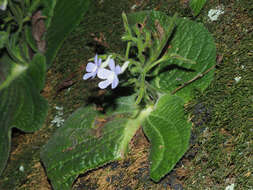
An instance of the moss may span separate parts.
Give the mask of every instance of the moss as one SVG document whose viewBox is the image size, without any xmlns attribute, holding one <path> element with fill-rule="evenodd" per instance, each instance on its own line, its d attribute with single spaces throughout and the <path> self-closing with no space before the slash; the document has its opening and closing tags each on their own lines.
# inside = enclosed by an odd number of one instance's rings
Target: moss
<svg viewBox="0 0 253 190">
<path fill-rule="evenodd" d="M 219 22 L 211 23 L 205 23 L 214 36 L 217 44 L 218 54 L 223 54 L 223 62 L 217 66 L 215 78 L 211 86 L 206 90 L 204 94 L 197 98 L 195 101 L 204 103 L 207 107 L 211 107 L 212 111 L 211 118 L 211 122 L 204 124 L 206 129 L 205 133 L 200 136 L 198 142 L 198 152 L 191 165 L 191 176 L 185 180 L 185 186 L 190 189 L 201 188 L 221 189 L 234 182 L 237 189 L 249 189 L 253 187 L 253 181 L 249 180 L 252 168 L 252 158 L 250 158 L 252 143 L 252 132 L 250 129 L 253 123 L 251 118 L 253 113 L 252 109 L 253 79 L 252 70 L 253 72 L 251 45 L 252 47 L 252 36 L 250 36 L 252 18 L 249 15 L 245 8 L 239 6 L 235 3 L 231 2 L 225 5 L 225 14 L 220 18 Z M 238 83 L 233 79 L 238 76 L 242 77 Z"/>
</svg>

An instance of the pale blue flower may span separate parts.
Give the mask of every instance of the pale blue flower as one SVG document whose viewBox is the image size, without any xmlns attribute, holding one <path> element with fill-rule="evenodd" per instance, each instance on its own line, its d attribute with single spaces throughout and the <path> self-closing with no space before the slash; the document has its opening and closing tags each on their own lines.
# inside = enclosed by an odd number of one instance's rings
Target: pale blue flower
<svg viewBox="0 0 253 190">
<path fill-rule="evenodd" d="M 2 2 L 1 0 L 0 9 L 4 11 L 5 11 L 7 6 L 8 2 L 7 0 L 3 0 Z"/>
<path fill-rule="evenodd" d="M 84 80 L 88 80 L 87 79 L 92 77 L 93 79 L 97 74 L 97 73 L 102 61 L 103 60 L 99 58 L 99 60 L 97 55 L 96 53 L 94 60 L 94 63 L 90 62 L 87 64 L 86 69 L 87 72 L 83 77 Z"/>
<path fill-rule="evenodd" d="M 111 83 L 111 87 L 112 89 L 116 88 L 119 83 L 118 75 L 121 73 L 121 68 L 118 64 L 115 68 L 115 63 L 113 59 L 110 59 L 109 62 L 109 66 L 110 70 L 103 68 L 99 68 L 97 74 L 98 78 L 102 79 L 106 79 L 98 84 L 99 88 L 104 89 L 110 85 Z"/>
</svg>

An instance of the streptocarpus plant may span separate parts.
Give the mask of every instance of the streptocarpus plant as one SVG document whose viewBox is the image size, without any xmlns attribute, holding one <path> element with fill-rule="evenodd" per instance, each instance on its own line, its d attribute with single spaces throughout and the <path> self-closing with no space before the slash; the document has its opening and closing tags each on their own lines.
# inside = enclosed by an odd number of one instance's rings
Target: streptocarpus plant
<svg viewBox="0 0 253 190">
<path fill-rule="evenodd" d="M 175 14 L 172 18 L 161 12 L 153 11 L 143 11 L 127 15 L 123 14 L 123 21 L 125 29 L 122 39 L 127 45 L 125 54 L 110 53 L 105 55 L 97 55 L 86 65 L 86 72 L 82 79 L 86 80 L 97 77 L 103 80 L 98 83 L 98 87 L 102 89 L 106 88 L 111 91 L 109 98 L 105 97 L 102 104 L 103 112 L 98 111 L 95 105 L 89 104 L 80 108 L 70 116 L 62 128 L 58 129 L 46 145 L 42 148 L 41 157 L 47 171 L 48 176 L 54 189 L 70 189 L 73 182 L 78 175 L 112 161 L 124 158 L 128 150 L 128 144 L 138 129 L 142 126 L 145 134 L 151 143 L 150 160 L 150 178 L 157 182 L 173 168 L 187 150 L 190 136 L 191 125 L 184 110 L 184 104 L 192 99 L 196 90 L 203 91 L 211 81 L 213 76 L 213 70 L 209 70 L 215 65 L 215 45 L 211 36 L 202 24 L 196 23 L 187 19 L 178 18 Z"/>
</svg>

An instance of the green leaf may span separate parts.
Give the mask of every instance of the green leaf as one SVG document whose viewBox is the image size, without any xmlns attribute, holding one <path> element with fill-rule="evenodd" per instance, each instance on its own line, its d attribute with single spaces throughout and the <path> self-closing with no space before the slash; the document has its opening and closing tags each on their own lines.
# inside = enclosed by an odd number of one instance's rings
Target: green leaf
<svg viewBox="0 0 253 190">
<path fill-rule="evenodd" d="M 61 1 L 59 0 L 44 0 L 39 2 L 41 3 L 43 7 L 42 11 L 42 15 L 48 17 L 45 20 L 45 24 L 46 28 L 50 28 L 49 27 L 51 24 L 52 19 L 54 15 L 54 10 L 57 2 Z"/>
<path fill-rule="evenodd" d="M 5 167 L 8 158 L 10 149 L 11 139 L 11 129 L 14 127 L 26 132 L 33 132 L 39 129 L 43 124 L 45 120 L 47 112 L 47 102 L 40 94 L 40 90 L 43 88 L 44 84 L 46 69 L 46 62 L 45 57 L 37 53 L 33 58 L 33 60 L 29 63 L 29 67 L 24 70 L 22 70 L 16 78 L 12 80 L 8 87 L 5 88 L 0 91 L 0 131 L 1 129 L 0 138 L 0 175 Z M 20 64 L 16 64 L 15 66 L 20 66 Z"/>
<path fill-rule="evenodd" d="M 184 18 L 185 19 L 179 18 L 176 22 L 176 31 L 172 39 L 169 44 L 171 48 L 168 49 L 167 54 L 176 54 L 182 56 L 182 57 L 196 62 L 196 65 L 185 61 L 172 58 L 167 61 L 160 63 L 160 74 L 156 77 L 155 82 L 155 86 L 171 94 L 175 89 L 188 82 L 194 78 L 200 76 L 209 69 L 213 67 L 216 63 L 216 49 L 215 44 L 213 38 L 209 32 L 205 28 L 201 23 L 197 23 Z M 202 92 L 206 89 L 212 80 L 213 78 L 214 68 L 207 73 L 203 76 L 196 80 L 188 84 L 183 88 L 175 93 L 175 95 L 182 97 L 186 102 L 192 99 L 194 95 L 196 89 Z"/>
<path fill-rule="evenodd" d="M 59 128 L 49 141 L 43 148 L 41 152 L 41 157 L 47 171 L 47 175 L 51 181 L 54 189 L 71 189 L 71 186 L 75 179 L 78 175 L 87 171 L 98 167 L 114 160 L 117 160 L 123 157 L 127 150 L 128 144 L 143 120 L 144 120 L 151 111 L 151 108 L 147 108 L 139 113 L 138 117 L 134 118 L 130 118 L 130 115 L 135 114 L 139 110 L 134 104 L 135 96 L 131 96 L 129 97 L 123 97 L 115 101 L 115 111 L 108 115 L 103 115 L 97 111 L 91 106 L 84 107 L 79 109 L 68 118 L 63 127 Z"/>
<path fill-rule="evenodd" d="M 36 42 L 32 34 L 32 30 L 31 26 L 27 25 L 25 25 L 24 28 L 25 39 L 30 48 L 35 52 L 38 52 L 38 50 Z"/>
<path fill-rule="evenodd" d="M 1 56 L 0 63 L 0 91 L 5 88 L 9 86 L 13 80 L 20 76 L 22 74 L 27 70 L 28 66 L 21 64 L 19 64 L 10 59 L 8 55 L 6 54 L 4 54 L 2 58 Z"/>
<path fill-rule="evenodd" d="M 50 65 L 55 57 L 57 52 L 65 39 L 73 30 L 80 22 L 84 15 L 88 9 L 90 4 L 90 0 L 58 0 L 55 6 L 53 16 L 49 27 L 47 31 L 46 39 L 47 43 L 47 48 L 46 52 L 47 64 Z"/>
<path fill-rule="evenodd" d="M 180 159 L 184 154 L 188 148 L 189 141 L 190 137 L 191 124 L 187 122 L 187 119 L 184 112 L 184 101 L 180 97 L 168 95 L 165 95 L 160 98 L 155 108 L 148 117 L 143 125 L 144 132 L 146 136 L 147 136 L 151 143 L 150 161 L 151 161 L 150 175 L 153 181 L 157 182 L 165 175 L 172 170 L 175 165 Z"/>
<path fill-rule="evenodd" d="M 7 42 L 8 38 L 8 33 L 6 32 L 0 31 L 0 49 L 4 47 L 6 42 Z"/>
<path fill-rule="evenodd" d="M 205 4 L 206 2 L 206 0 L 191 0 L 190 3 L 190 7 L 192 10 L 193 11 L 193 15 L 196 16 L 198 15 Z"/>
<path fill-rule="evenodd" d="M 37 13 L 38 9 L 38 7 L 42 7 L 41 14 L 43 20 L 45 25 L 45 28 L 48 29 L 50 25 L 54 12 L 54 10 L 57 0 L 42 0 L 44 1 L 38 0 L 33 0 L 31 3 L 31 5 L 28 10 L 31 15 L 36 13 Z M 24 28 L 25 39 L 27 43 L 28 43 L 30 47 L 34 52 L 38 52 L 38 50 L 37 45 L 32 33 L 32 26 L 30 25 L 25 25 Z M 34 14 L 32 20 L 33 23 L 34 16 Z M 43 38 L 45 36 L 44 34 Z M 37 19 L 39 19 L 38 17 Z M 33 27 L 35 27 L 34 25 Z M 38 20 L 37 21 L 38 23 Z"/>
<path fill-rule="evenodd" d="M 39 10 L 37 9 L 42 10 L 42 15 L 46 17 L 45 22 L 45 27 L 47 28 L 49 27 L 54 13 L 54 9 L 57 2 L 57 0 L 42 0 L 44 1 L 38 0 L 32 0 L 32 2 L 29 2 L 29 4 L 26 5 L 29 6 L 29 7 L 28 11 L 30 15 L 34 14 L 34 13 Z M 29 5 L 30 3 L 30 6 Z"/>
</svg>

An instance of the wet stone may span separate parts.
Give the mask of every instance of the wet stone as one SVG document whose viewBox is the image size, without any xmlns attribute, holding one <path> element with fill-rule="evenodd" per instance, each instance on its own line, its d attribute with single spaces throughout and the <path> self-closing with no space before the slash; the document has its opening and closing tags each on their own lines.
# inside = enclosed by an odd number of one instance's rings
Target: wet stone
<svg viewBox="0 0 253 190">
<path fill-rule="evenodd" d="M 204 105 L 205 104 L 200 103 L 198 105 L 197 103 L 194 107 L 193 113 L 194 117 L 193 117 L 192 121 L 195 125 L 197 127 L 203 126 L 205 124 L 211 121 L 211 110 Z"/>
<path fill-rule="evenodd" d="M 138 173 L 137 173 L 135 177 L 134 175 L 134 179 L 138 179 L 142 178 L 142 177 L 145 172 L 148 173 L 148 168 L 140 168 L 138 169 Z"/>
<path fill-rule="evenodd" d="M 122 168 L 126 168 L 130 166 L 131 164 L 132 163 L 128 160 L 126 161 L 124 161 L 122 167 Z"/>
<path fill-rule="evenodd" d="M 98 186 L 94 184 L 90 184 L 85 182 L 80 184 L 79 184 L 77 188 L 74 189 L 79 190 L 88 189 L 91 190 L 97 190 L 98 188 Z"/>
<path fill-rule="evenodd" d="M 112 162 L 110 165 L 112 170 L 114 170 L 118 168 L 119 164 L 118 162 Z"/>
<path fill-rule="evenodd" d="M 195 143 L 197 139 L 197 135 L 192 132 L 191 131 L 190 141 L 190 145 L 196 144 Z"/>
<path fill-rule="evenodd" d="M 192 159 L 195 157 L 198 151 L 198 149 L 196 148 L 191 148 L 185 155 L 184 157 L 191 160 Z"/>
<path fill-rule="evenodd" d="M 183 186 L 180 184 L 176 184 L 172 186 L 173 190 L 183 190 Z"/>
<path fill-rule="evenodd" d="M 172 187 L 176 182 L 177 178 L 175 172 L 173 172 L 167 177 L 169 177 L 168 182 Z"/>
<path fill-rule="evenodd" d="M 123 189 L 125 190 L 131 190 L 133 189 L 129 186 L 128 186 Z"/>
<path fill-rule="evenodd" d="M 111 183 L 114 183 L 117 179 L 118 177 L 114 175 L 111 177 Z"/>
</svg>

